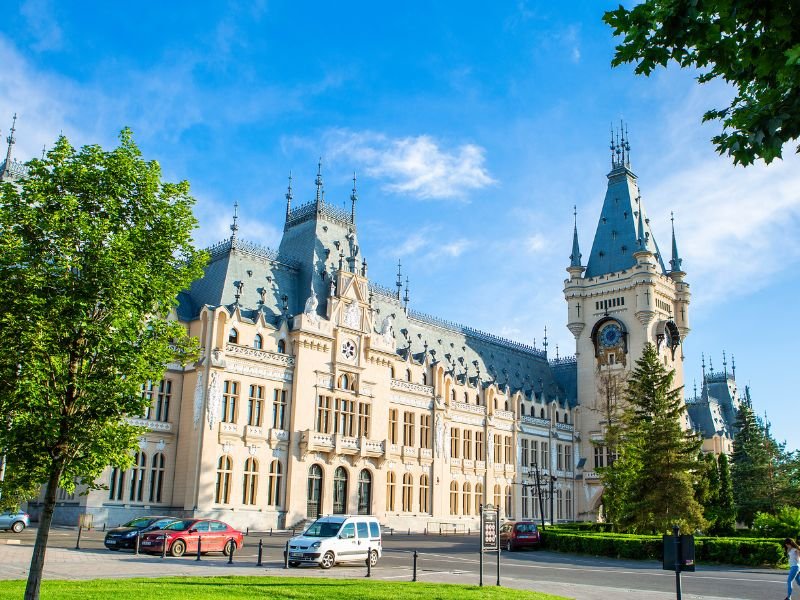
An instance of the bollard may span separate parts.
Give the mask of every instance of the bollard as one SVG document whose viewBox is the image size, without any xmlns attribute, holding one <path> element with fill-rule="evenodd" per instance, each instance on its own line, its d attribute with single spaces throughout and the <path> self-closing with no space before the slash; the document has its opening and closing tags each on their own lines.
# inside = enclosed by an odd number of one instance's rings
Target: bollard
<svg viewBox="0 0 800 600">
<path fill-rule="evenodd" d="M 366 577 L 369 578 L 371 577 L 371 549 L 372 548 L 368 547 L 368 552 L 366 561 L 367 571 Z"/>
<path fill-rule="evenodd" d="M 134 544 L 134 555 L 139 555 L 140 547 L 140 534 L 141 533 L 137 532 L 135 537 Z"/>
<path fill-rule="evenodd" d="M 417 550 L 414 550 L 413 557 L 413 576 L 412 581 L 416 582 L 417 580 L 417 563 L 418 555 Z"/>
<path fill-rule="evenodd" d="M 410 529 L 409 527 L 407 535 L 410 536 L 411 532 L 410 533 Z"/>
<path fill-rule="evenodd" d="M 83 527 L 79 526 L 78 532 L 75 549 L 80 551 L 80 542 L 81 538 L 82 528 Z"/>
<path fill-rule="evenodd" d="M 468 528 L 468 536 L 471 535 L 471 528 Z"/>
<path fill-rule="evenodd" d="M 106 523 L 103 523 L 103 527 L 102 531 L 105 532 L 106 530 Z"/>
<path fill-rule="evenodd" d="M 234 542 L 230 542 L 230 550 L 228 558 L 228 564 L 233 564 L 234 555 L 236 550 L 236 543 Z"/>
<path fill-rule="evenodd" d="M 258 567 L 262 566 L 263 543 L 263 542 L 262 538 L 259 541 L 258 550 L 258 554 L 257 565 Z"/>
<path fill-rule="evenodd" d="M 288 563 L 289 561 L 289 542 L 287 541 L 285 546 L 284 557 L 284 569 L 288 569 L 289 567 Z"/>
<path fill-rule="evenodd" d="M 270 529 L 269 536 L 272 537 L 273 533 L 273 531 L 272 526 Z"/>
<path fill-rule="evenodd" d="M 295 529 L 293 526 L 292 531 L 292 536 L 295 537 L 296 533 L 295 534 Z"/>
<path fill-rule="evenodd" d="M 162 540 L 162 552 L 161 557 L 163 560 L 166 556 L 167 550 L 167 535 L 163 533 Z"/>
<path fill-rule="evenodd" d="M 196 561 L 200 561 L 201 559 L 201 555 L 202 549 L 201 551 L 202 541 L 202 536 L 198 536 L 198 541 L 196 557 Z"/>
<path fill-rule="evenodd" d="M 249 536 L 249 525 L 246 529 L 245 536 Z"/>
<path fill-rule="evenodd" d="M 390 528 L 390 536 L 393 536 L 394 534 L 394 529 L 392 528 Z"/>
<path fill-rule="evenodd" d="M 424 529 L 424 535 L 427 536 L 428 532 L 427 525 Z"/>
</svg>

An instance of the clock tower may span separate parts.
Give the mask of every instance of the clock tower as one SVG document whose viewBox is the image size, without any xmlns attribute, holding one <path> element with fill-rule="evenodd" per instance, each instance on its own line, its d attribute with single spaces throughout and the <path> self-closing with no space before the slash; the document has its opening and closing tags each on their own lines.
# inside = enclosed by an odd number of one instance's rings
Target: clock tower
<svg viewBox="0 0 800 600">
<path fill-rule="evenodd" d="M 582 471 L 581 489 L 576 490 L 577 518 L 581 520 L 602 518 L 602 489 L 596 469 L 607 465 L 615 457 L 604 441 L 607 424 L 619 410 L 626 379 L 649 342 L 658 348 L 660 358 L 667 369 L 675 369 L 675 386 L 684 386 L 682 341 L 689 332 L 688 307 L 690 295 L 672 226 L 672 257 L 667 268 L 653 234 L 630 162 L 630 147 L 626 132 L 621 129 L 611 137 L 611 170 L 608 175 L 608 185 L 588 262 L 582 265 L 576 221 L 573 233 L 572 251 L 564 293 L 568 308 L 568 327 L 576 339 L 577 382 L 581 437 L 577 465 Z"/>
</svg>

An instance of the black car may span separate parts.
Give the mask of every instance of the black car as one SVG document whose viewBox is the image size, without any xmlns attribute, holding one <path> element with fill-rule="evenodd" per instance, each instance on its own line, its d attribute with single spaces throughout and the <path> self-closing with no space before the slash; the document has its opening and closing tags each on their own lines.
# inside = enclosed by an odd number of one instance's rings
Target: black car
<svg viewBox="0 0 800 600">
<path fill-rule="evenodd" d="M 178 518 L 163 516 L 145 516 L 134 519 L 126 524 L 116 528 L 110 529 L 107 533 L 104 540 L 104 545 L 110 550 L 116 551 L 122 548 L 133 549 L 135 546 L 136 536 L 153 530 L 162 529 L 168 525 L 179 520 Z"/>
</svg>

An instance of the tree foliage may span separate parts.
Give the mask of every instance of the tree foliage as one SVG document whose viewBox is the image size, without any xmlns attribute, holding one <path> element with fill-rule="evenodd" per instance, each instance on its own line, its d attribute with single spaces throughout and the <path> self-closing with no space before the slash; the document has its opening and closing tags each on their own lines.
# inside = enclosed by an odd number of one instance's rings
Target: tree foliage
<svg viewBox="0 0 800 600">
<path fill-rule="evenodd" d="M 43 159 L 29 161 L 29 175 L 16 184 L 4 183 L 0 203 L 0 293 L 4 306 L 0 319 L 0 412 L 6 419 L 6 427 L 0 428 L 0 442 L 7 456 L 7 471 L 0 490 L 6 506 L 34 496 L 44 485 L 44 500 L 25 598 L 37 598 L 46 545 L 58 486 L 70 491 L 78 484 L 97 488 L 96 480 L 108 464 L 127 467 L 140 430 L 126 422 L 126 417 L 144 414 L 147 403 L 140 391 L 143 382 L 159 379 L 169 361 L 190 357 L 197 348 L 182 326 L 168 316 L 176 305 L 177 294 L 201 274 L 204 255 L 193 248 L 191 234 L 196 225 L 188 183 L 162 183 L 159 164 L 143 160 L 129 130 L 122 130 L 118 147 L 108 152 L 93 144 L 76 151 L 62 135 Z"/>
<path fill-rule="evenodd" d="M 736 510 L 729 459 L 727 455 L 723 453 L 717 457 L 719 478 L 719 489 L 717 500 L 715 515 L 715 521 L 712 528 L 712 533 L 723 534 L 728 534 L 734 531 L 736 520 Z"/>
<path fill-rule="evenodd" d="M 625 36 L 616 49 L 612 66 L 636 62 L 635 73 L 647 75 L 672 61 L 683 67 L 693 67 L 700 70 L 699 83 L 720 79 L 735 87 L 736 94 L 729 106 L 707 111 L 702 119 L 722 121 L 722 131 L 711 139 L 720 154 L 727 153 L 737 163 L 748 165 L 759 157 L 768 163 L 782 156 L 783 144 L 800 138 L 800 3 L 780 0 L 646 0 L 629 10 L 623 7 L 604 13 L 604 21 L 613 28 L 615 36 Z"/>
<path fill-rule="evenodd" d="M 754 413 L 750 402 L 744 401 L 739 408 L 735 425 L 734 446 L 731 463 L 731 473 L 738 520 L 748 526 L 752 525 L 757 512 L 775 513 L 775 509 L 770 446 L 766 429 Z"/>
</svg>

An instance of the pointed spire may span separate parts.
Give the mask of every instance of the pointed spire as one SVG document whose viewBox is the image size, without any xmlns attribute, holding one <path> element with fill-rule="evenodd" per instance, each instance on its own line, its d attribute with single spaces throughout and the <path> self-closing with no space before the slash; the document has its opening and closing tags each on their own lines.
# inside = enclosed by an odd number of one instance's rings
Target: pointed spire
<svg viewBox="0 0 800 600">
<path fill-rule="evenodd" d="M 648 245 L 648 238 L 647 233 L 644 228 L 643 207 L 642 208 L 641 196 L 638 196 L 636 200 L 638 207 L 638 226 L 637 224 L 639 250 L 649 250 Z"/>
<path fill-rule="evenodd" d="M 409 279 L 410 278 L 406 277 L 405 286 L 404 298 L 403 300 L 404 304 L 404 308 L 407 309 L 409 301 Z"/>
<path fill-rule="evenodd" d="M 318 170 L 315 181 L 316 189 L 316 199 L 317 211 L 321 210 L 321 206 L 324 201 L 324 196 L 322 174 L 321 172 L 322 160 L 320 156 L 318 164 Z"/>
<path fill-rule="evenodd" d="M 286 207 L 286 217 L 288 221 L 291 211 L 291 202 L 293 198 L 292 183 L 292 173 L 290 170 L 288 178 L 288 183 L 287 192 L 285 196 L 287 202 Z"/>
<path fill-rule="evenodd" d="M 350 198 L 352 203 L 351 210 L 351 223 L 355 225 L 355 211 L 356 203 L 358 198 L 357 193 L 357 179 L 355 171 L 353 174 L 353 186 Z"/>
<path fill-rule="evenodd" d="M 727 364 L 726 353 L 723 349 L 723 370 L 726 377 L 727 379 Z"/>
<path fill-rule="evenodd" d="M 732 355 L 731 361 L 732 365 L 731 364 L 732 372 L 732 376 L 735 381 L 735 370 L 736 372 L 735 358 L 733 354 Z"/>
<path fill-rule="evenodd" d="M 398 260 L 398 267 L 396 287 L 397 287 L 397 299 L 399 300 L 401 296 L 402 280 L 401 262 L 402 261 Z"/>
<path fill-rule="evenodd" d="M 611 135 L 610 144 L 611 158 L 611 162 L 612 170 L 616 166 L 615 162 L 615 158 L 616 146 L 614 137 L 613 122 L 611 125 Z"/>
<path fill-rule="evenodd" d="M 11 168 L 12 154 L 12 148 L 16 141 L 14 134 L 17 117 L 16 113 L 14 113 L 10 132 L 7 138 L 7 152 L 2 171 L 0 173 L 0 179 L 3 179 L 7 175 Z"/>
<path fill-rule="evenodd" d="M 548 345 L 547 328 L 545 325 L 544 330 L 544 337 L 543 344 L 545 356 L 546 356 L 547 352 Z"/>
<path fill-rule="evenodd" d="M 670 265 L 671 271 L 678 272 L 682 271 L 681 266 L 682 260 L 679 256 L 676 240 L 674 224 L 674 213 L 671 212 L 672 234 L 672 257 L 670 261 Z"/>
<path fill-rule="evenodd" d="M 232 223 L 230 227 L 232 234 L 230 239 L 232 243 L 235 243 L 237 239 L 238 229 L 239 229 L 238 224 L 238 201 L 235 201 L 234 206 L 234 211 Z"/>
<path fill-rule="evenodd" d="M 701 353 L 701 359 L 702 371 L 703 381 L 705 384 L 706 378 L 706 369 L 704 353 Z"/>
<path fill-rule="evenodd" d="M 574 228 L 573 235 L 572 252 L 570 256 L 571 263 L 570 264 L 571 267 L 581 267 L 581 255 L 579 247 L 579 241 L 577 229 L 577 208 L 575 204 L 574 209 Z"/>
</svg>

